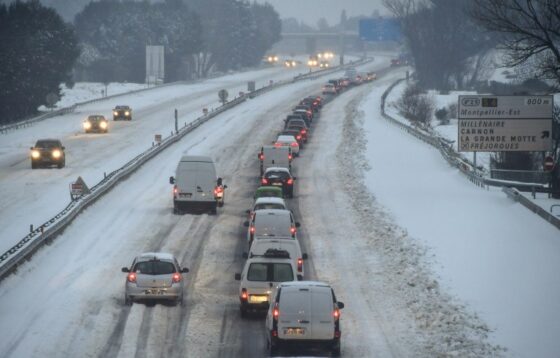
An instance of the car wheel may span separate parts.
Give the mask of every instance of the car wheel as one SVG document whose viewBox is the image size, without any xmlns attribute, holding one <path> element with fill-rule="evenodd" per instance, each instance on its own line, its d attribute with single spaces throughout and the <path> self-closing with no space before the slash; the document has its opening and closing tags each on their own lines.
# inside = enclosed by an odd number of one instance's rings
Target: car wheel
<svg viewBox="0 0 560 358">
<path fill-rule="evenodd" d="M 31 169 L 36 169 L 38 167 L 37 164 L 32 162 L 31 165 Z"/>
<path fill-rule="evenodd" d="M 63 163 L 60 163 L 57 165 L 58 169 L 62 169 L 64 167 L 65 163 L 61 162 Z"/>
<path fill-rule="evenodd" d="M 132 298 L 131 298 L 127 295 L 125 295 L 125 305 L 130 306 L 132 306 L 133 302 Z"/>
<path fill-rule="evenodd" d="M 331 353 L 332 356 L 335 357 L 340 357 L 341 355 L 341 348 L 340 344 L 337 344 L 336 346 L 332 348 Z"/>
<path fill-rule="evenodd" d="M 216 215 L 217 213 L 217 205 L 215 206 L 213 206 L 210 211 L 211 216 L 212 215 Z"/>
<path fill-rule="evenodd" d="M 268 343 L 269 353 L 270 356 L 274 356 L 278 355 L 280 350 L 277 343 L 275 345 L 273 342 L 271 337 L 271 341 Z"/>
</svg>

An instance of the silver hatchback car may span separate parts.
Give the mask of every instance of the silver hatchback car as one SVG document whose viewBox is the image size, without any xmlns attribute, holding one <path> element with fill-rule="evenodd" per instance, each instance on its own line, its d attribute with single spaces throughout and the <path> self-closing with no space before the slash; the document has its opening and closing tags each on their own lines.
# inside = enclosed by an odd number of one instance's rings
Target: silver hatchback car
<svg viewBox="0 0 560 358">
<path fill-rule="evenodd" d="M 173 255 L 166 253 L 155 253 L 151 252 L 142 254 L 134 259 L 130 269 L 126 267 L 122 267 L 122 272 L 128 273 L 125 285 L 125 304 L 130 305 L 135 301 L 144 300 L 170 300 L 176 303 L 182 303 L 183 299 L 184 280 L 182 274 L 188 272 L 189 268 L 181 268 Z"/>
</svg>

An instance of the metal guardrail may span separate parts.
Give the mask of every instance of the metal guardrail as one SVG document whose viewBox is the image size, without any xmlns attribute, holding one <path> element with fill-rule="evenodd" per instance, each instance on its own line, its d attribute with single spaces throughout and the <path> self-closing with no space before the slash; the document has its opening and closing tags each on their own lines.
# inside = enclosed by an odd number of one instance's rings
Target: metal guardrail
<svg viewBox="0 0 560 358">
<path fill-rule="evenodd" d="M 280 81 L 252 92 L 250 96 L 239 97 L 225 104 L 198 118 L 189 124 L 185 124 L 178 132 L 166 137 L 160 144 L 155 145 L 133 158 L 122 167 L 111 172 L 91 188 L 89 193 L 71 202 L 60 212 L 37 228 L 33 230 L 16 244 L 0 256 L 0 280 L 16 270 L 18 265 L 25 259 L 29 259 L 35 251 L 61 233 L 73 220 L 80 212 L 110 190 L 122 180 L 130 175 L 146 162 L 210 119 L 225 111 L 234 107 L 250 98 L 261 95 L 279 87 L 302 80 L 319 77 L 345 68 L 345 66 L 338 66 L 329 71 L 318 71 L 286 81 Z M 360 65 L 371 61 L 371 58 L 349 63 L 348 66 Z M 102 100 L 106 98 L 96 100 Z"/>
<path fill-rule="evenodd" d="M 501 187 L 510 196 L 558 228 L 560 228 L 560 219 L 538 206 L 522 195 L 519 195 L 519 190 L 537 192 L 548 192 L 548 185 L 540 183 L 513 181 L 490 178 L 482 175 L 474 168 L 473 164 L 461 157 L 454 149 L 451 143 L 445 138 L 431 131 L 423 131 L 411 125 L 408 125 L 386 114 L 385 109 L 386 99 L 389 93 L 400 83 L 406 79 L 399 79 L 390 85 L 382 95 L 381 100 L 381 113 L 384 118 L 408 133 L 433 146 L 439 150 L 442 155 L 450 165 L 458 169 L 474 184 L 480 187 L 486 188 L 490 186 Z"/>
</svg>

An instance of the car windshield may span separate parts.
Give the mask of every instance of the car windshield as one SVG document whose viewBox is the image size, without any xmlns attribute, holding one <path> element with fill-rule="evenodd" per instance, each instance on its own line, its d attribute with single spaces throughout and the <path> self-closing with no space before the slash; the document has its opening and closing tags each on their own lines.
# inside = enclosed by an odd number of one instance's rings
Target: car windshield
<svg viewBox="0 0 560 358">
<path fill-rule="evenodd" d="M 165 261 L 153 260 L 151 261 L 146 261 L 138 262 L 134 267 L 133 271 L 139 274 L 154 275 L 162 275 L 171 274 L 175 272 L 175 268 L 173 263 Z"/>
<path fill-rule="evenodd" d="M 254 210 L 269 209 L 285 209 L 284 205 L 277 203 L 260 203 L 255 205 Z"/>
<path fill-rule="evenodd" d="M 104 120 L 104 117 L 102 116 L 90 116 L 89 115 L 88 120 L 95 121 Z"/>
<path fill-rule="evenodd" d="M 39 141 L 36 143 L 36 147 L 39 148 L 57 148 L 61 146 L 55 141 Z"/>
<path fill-rule="evenodd" d="M 289 173 L 282 171 L 270 171 L 265 174 L 266 179 L 267 178 L 277 178 L 286 179 L 290 177 Z"/>
<path fill-rule="evenodd" d="M 247 280 L 251 281 L 272 282 L 278 282 L 293 281 L 294 279 L 292 268 L 290 264 L 286 263 L 251 263 L 247 275 Z"/>
</svg>

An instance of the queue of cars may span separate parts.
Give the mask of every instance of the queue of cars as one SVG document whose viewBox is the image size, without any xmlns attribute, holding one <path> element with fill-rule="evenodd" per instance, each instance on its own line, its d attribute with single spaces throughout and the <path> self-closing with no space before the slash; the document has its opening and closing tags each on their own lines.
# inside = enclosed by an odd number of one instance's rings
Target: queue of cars
<svg viewBox="0 0 560 358">
<path fill-rule="evenodd" d="M 66 162 L 65 148 L 59 139 L 39 139 L 34 146 L 30 148 L 31 168 L 36 169 L 42 167 L 50 167 L 55 166 L 60 169 L 64 167 Z M 102 115 L 97 114 L 90 115 L 83 121 L 82 126 L 86 134 L 91 133 L 108 133 L 109 127 L 109 123 L 106 117 Z M 117 105 L 113 110 L 113 121 L 122 119 L 128 121 L 132 120 L 132 110 L 129 106 L 121 105 Z"/>
<path fill-rule="evenodd" d="M 350 67 L 346 71 L 343 77 L 336 79 L 332 79 L 327 82 L 322 88 L 322 95 L 334 95 L 338 94 L 344 90 L 351 86 L 359 85 L 365 82 L 371 82 L 377 78 L 376 72 L 358 73 L 355 68 Z"/>
</svg>

